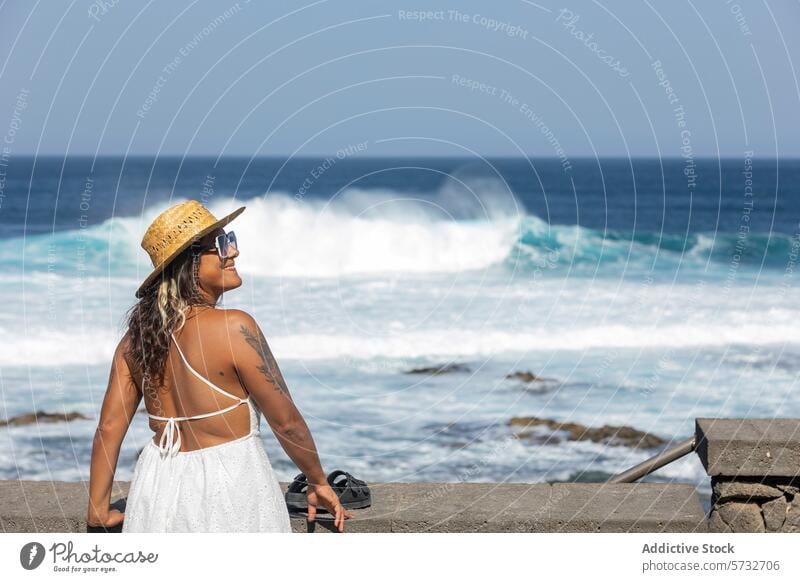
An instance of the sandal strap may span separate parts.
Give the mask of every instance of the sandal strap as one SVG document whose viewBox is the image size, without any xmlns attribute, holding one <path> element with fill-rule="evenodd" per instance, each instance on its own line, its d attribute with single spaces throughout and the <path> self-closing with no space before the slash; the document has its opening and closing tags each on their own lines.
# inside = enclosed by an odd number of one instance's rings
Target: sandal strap
<svg viewBox="0 0 800 582">
<path fill-rule="evenodd" d="M 298 493 L 302 493 L 306 489 L 308 484 L 306 475 L 300 472 L 294 479 L 287 489 L 287 492 Z"/>
<path fill-rule="evenodd" d="M 333 487 L 336 479 L 343 475 L 347 477 L 349 474 L 342 470 L 336 470 L 328 474 L 327 479 L 328 483 Z M 348 478 L 346 481 L 350 479 Z"/>
<path fill-rule="evenodd" d="M 341 470 L 336 470 L 328 475 L 328 481 L 332 488 L 336 489 L 340 489 L 342 493 L 348 490 L 352 491 L 354 495 L 359 495 L 368 496 L 370 492 L 369 488 L 365 481 L 356 478 L 348 472 Z M 334 485 L 336 479 L 343 475 L 345 478 L 343 484 L 338 484 Z"/>
</svg>

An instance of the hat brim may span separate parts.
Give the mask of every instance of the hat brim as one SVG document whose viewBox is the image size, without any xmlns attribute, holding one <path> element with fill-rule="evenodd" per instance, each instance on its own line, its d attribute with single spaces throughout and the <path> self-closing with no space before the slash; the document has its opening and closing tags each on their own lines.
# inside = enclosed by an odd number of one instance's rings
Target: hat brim
<svg viewBox="0 0 800 582">
<path fill-rule="evenodd" d="M 225 226 L 242 213 L 246 207 L 242 206 L 216 222 L 200 230 L 179 246 L 157 266 L 153 270 L 145 279 L 136 291 L 135 296 L 140 299 L 143 295 L 145 290 L 173 259 L 186 249 L 193 243 L 218 228 Z"/>
</svg>

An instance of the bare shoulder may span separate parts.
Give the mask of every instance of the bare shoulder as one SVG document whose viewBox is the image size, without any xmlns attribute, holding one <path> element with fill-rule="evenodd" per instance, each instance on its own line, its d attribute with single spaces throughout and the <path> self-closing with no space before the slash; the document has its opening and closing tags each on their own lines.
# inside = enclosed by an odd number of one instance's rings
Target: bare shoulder
<svg viewBox="0 0 800 582">
<path fill-rule="evenodd" d="M 247 312 L 237 309 L 222 310 L 218 315 L 225 318 L 225 326 L 232 352 L 234 367 L 243 378 L 250 381 L 250 389 L 257 389 L 259 382 L 264 382 L 279 394 L 291 398 L 288 388 L 263 332 L 253 317 Z"/>
<path fill-rule="evenodd" d="M 218 358 L 225 361 L 226 365 L 236 367 L 243 351 L 248 349 L 246 339 L 242 334 L 242 329 L 253 330 L 252 333 L 257 335 L 257 326 L 253 317 L 245 311 L 238 309 L 223 309 L 217 308 L 204 313 L 207 324 L 206 328 L 208 345 L 212 346 Z"/>
<path fill-rule="evenodd" d="M 225 329 L 228 334 L 234 333 L 238 334 L 242 332 L 242 327 L 251 331 L 251 333 L 257 333 L 258 326 L 254 318 L 248 312 L 238 309 L 219 309 L 216 315 L 219 318 L 220 324 Z"/>
<path fill-rule="evenodd" d="M 245 311 L 238 309 L 225 309 L 214 315 L 220 319 L 218 325 L 224 336 L 224 340 L 227 344 L 232 352 L 234 359 L 237 352 L 247 345 L 251 347 L 260 346 L 265 340 L 263 334 L 254 317 Z"/>
</svg>

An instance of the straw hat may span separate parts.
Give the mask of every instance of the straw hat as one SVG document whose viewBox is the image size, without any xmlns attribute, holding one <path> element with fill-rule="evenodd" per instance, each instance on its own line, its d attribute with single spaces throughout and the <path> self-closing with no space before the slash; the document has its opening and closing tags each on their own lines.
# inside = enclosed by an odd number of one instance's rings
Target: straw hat
<svg viewBox="0 0 800 582">
<path fill-rule="evenodd" d="M 140 245 L 150 256 L 154 269 L 146 278 L 136 291 L 136 297 L 141 298 L 143 292 L 162 271 L 170 261 L 197 240 L 220 227 L 225 226 L 240 214 L 246 207 L 241 207 L 219 220 L 197 200 L 189 200 L 167 209 L 157 216 L 147 229 Z"/>
</svg>

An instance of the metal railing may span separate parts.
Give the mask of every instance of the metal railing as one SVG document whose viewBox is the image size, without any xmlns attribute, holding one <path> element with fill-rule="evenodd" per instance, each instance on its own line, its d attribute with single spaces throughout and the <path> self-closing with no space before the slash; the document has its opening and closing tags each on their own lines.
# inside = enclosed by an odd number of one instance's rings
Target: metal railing
<svg viewBox="0 0 800 582">
<path fill-rule="evenodd" d="M 695 447 L 695 437 L 692 437 L 664 451 L 621 473 L 612 476 L 608 481 L 610 483 L 631 483 L 677 459 L 680 458 L 693 451 Z"/>
</svg>

